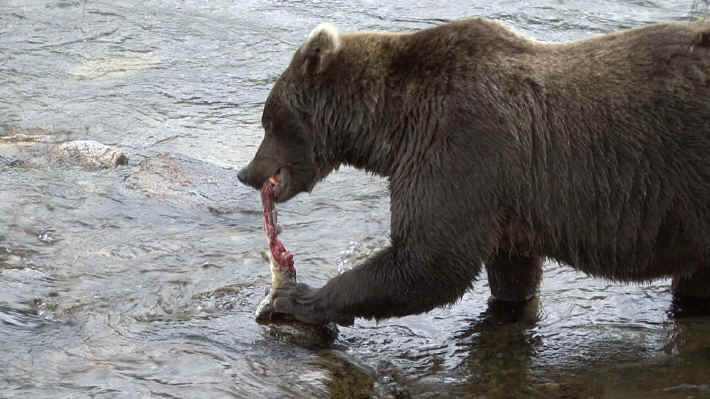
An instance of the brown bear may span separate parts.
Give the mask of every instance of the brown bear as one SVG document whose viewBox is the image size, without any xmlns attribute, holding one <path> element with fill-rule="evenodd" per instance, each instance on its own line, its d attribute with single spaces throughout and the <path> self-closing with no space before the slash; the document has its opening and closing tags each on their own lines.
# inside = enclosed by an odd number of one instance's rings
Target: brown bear
<svg viewBox="0 0 710 399">
<path fill-rule="evenodd" d="M 410 33 L 358 32 L 340 34 L 332 24 L 316 27 L 272 88 L 263 111 L 264 138 L 252 162 L 238 173 L 241 181 L 257 189 L 272 175 L 281 181 L 276 200 L 282 202 L 311 188 L 339 165 L 350 165 L 388 178 L 391 198 L 391 245 L 318 289 L 296 283 L 275 290 L 273 314 L 287 314 L 302 322 L 351 324 L 355 317 L 379 319 L 424 312 L 460 299 L 486 266 L 493 297 L 505 301 L 525 301 L 537 293 L 543 257 L 561 261 L 590 275 L 624 282 L 643 281 L 672 276 L 677 295 L 710 296 L 710 21 L 660 23 L 570 42 L 552 43 L 529 39 L 500 23 L 482 17 L 452 22 Z"/>
</svg>

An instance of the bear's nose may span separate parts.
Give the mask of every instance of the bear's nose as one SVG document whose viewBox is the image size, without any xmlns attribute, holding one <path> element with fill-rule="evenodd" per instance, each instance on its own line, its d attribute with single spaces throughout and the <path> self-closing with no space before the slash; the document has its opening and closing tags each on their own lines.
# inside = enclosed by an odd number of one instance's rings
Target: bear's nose
<svg viewBox="0 0 710 399">
<path fill-rule="evenodd" d="M 249 175 L 248 167 L 244 167 L 239 171 L 237 175 L 238 179 L 242 184 L 247 185 L 248 185 L 248 173 Z"/>
</svg>

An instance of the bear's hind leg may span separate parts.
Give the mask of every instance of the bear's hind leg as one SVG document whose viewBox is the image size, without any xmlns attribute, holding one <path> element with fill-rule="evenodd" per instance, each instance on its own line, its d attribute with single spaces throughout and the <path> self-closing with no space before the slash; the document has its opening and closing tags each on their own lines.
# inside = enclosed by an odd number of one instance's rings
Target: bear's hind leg
<svg viewBox="0 0 710 399">
<path fill-rule="evenodd" d="M 499 251 L 492 260 L 486 263 L 486 268 L 492 296 L 495 300 L 509 302 L 517 302 L 526 301 L 534 297 L 537 293 L 542 274 L 542 260 L 540 257 L 531 255 L 520 255 L 519 253 L 504 251 Z"/>
<path fill-rule="evenodd" d="M 673 277 L 672 284 L 672 289 L 674 298 L 673 313 L 677 316 L 710 315 L 710 268 L 705 268 L 688 275 Z"/>
<path fill-rule="evenodd" d="M 706 299 L 710 300 L 710 268 L 706 268 L 697 271 L 690 275 L 686 276 L 675 276 L 672 281 L 672 288 L 674 296 L 694 298 L 697 299 Z"/>
</svg>

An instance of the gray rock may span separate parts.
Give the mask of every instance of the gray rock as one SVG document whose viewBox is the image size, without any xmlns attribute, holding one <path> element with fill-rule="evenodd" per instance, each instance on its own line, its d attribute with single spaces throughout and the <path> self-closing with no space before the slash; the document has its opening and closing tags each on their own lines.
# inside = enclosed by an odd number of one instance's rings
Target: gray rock
<svg viewBox="0 0 710 399">
<path fill-rule="evenodd" d="M 125 164 L 129 161 L 122 151 L 95 141 L 89 140 L 76 140 L 54 145 L 50 150 L 50 156 L 53 160 L 58 161 L 77 163 L 85 167 L 96 168 L 107 168 Z"/>
<path fill-rule="evenodd" d="M 142 160 L 137 167 L 131 170 L 125 180 L 127 188 L 141 191 L 147 195 L 159 201 L 181 206 L 191 206 L 204 207 L 215 213 L 230 213 L 234 211 L 234 206 L 247 198 L 253 199 L 257 197 L 253 190 L 238 183 L 236 170 L 222 167 L 178 154 L 162 154 Z"/>
</svg>

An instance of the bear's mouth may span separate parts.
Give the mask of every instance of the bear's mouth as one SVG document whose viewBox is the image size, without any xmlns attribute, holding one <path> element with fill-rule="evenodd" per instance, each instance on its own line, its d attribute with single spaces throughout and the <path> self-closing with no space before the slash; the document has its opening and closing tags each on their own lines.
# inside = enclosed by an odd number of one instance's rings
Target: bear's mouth
<svg viewBox="0 0 710 399">
<path fill-rule="evenodd" d="M 285 168 L 280 168 L 277 173 L 273 175 L 268 178 L 269 183 L 273 186 L 275 203 L 282 202 L 287 192 L 288 184 L 288 173 Z"/>
</svg>

